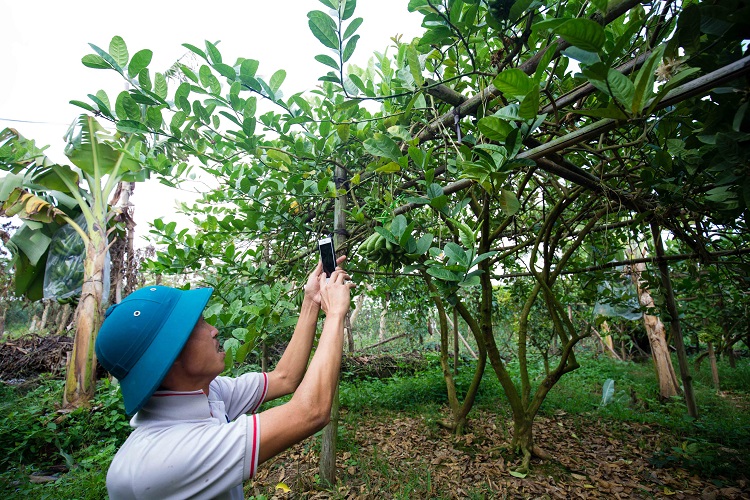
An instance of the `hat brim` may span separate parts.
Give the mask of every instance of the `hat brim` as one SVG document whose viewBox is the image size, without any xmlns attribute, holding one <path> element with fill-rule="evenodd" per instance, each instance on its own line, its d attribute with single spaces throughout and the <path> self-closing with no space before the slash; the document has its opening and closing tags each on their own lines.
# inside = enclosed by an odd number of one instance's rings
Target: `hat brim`
<svg viewBox="0 0 750 500">
<path fill-rule="evenodd" d="M 199 288 L 182 292 L 177 303 L 151 344 L 125 377 L 119 381 L 124 401 L 126 414 L 131 415 L 137 412 L 156 391 L 184 347 L 213 292 L 213 288 Z"/>
</svg>

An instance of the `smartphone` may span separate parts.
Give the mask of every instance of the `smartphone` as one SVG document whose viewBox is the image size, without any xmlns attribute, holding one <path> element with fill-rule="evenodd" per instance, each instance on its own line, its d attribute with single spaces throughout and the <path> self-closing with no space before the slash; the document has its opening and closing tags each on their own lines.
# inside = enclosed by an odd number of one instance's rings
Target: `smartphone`
<svg viewBox="0 0 750 500">
<path fill-rule="evenodd" d="M 322 239 L 318 242 L 320 254 L 324 272 L 327 278 L 331 276 L 336 267 L 336 256 L 333 241 L 331 237 L 327 237 Z"/>
</svg>

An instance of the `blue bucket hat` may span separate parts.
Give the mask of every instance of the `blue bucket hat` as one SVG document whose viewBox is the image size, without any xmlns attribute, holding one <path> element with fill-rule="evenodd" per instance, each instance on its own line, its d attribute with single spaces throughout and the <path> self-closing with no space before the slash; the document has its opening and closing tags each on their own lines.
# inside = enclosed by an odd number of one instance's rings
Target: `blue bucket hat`
<svg viewBox="0 0 750 500">
<path fill-rule="evenodd" d="M 119 380 L 127 414 L 131 415 L 138 411 L 157 389 L 182 350 L 213 292 L 213 288 L 201 288 L 190 290 L 183 290 L 162 286 L 150 286 L 139 289 L 108 309 L 96 340 L 95 349 L 98 360 L 107 371 Z"/>
</svg>

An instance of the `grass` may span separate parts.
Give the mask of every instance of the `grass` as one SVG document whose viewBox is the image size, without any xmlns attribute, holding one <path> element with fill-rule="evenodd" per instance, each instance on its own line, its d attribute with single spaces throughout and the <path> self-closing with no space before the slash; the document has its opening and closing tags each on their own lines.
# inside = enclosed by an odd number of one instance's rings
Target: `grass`
<svg viewBox="0 0 750 500">
<path fill-rule="evenodd" d="M 617 422 L 632 422 L 657 426 L 665 434 L 661 448 L 655 451 L 652 464 L 658 467 L 677 466 L 705 474 L 729 477 L 737 470 L 737 456 L 730 451 L 750 448 L 750 383 L 750 358 L 739 359 L 735 370 L 722 361 L 719 366 L 724 393 L 717 394 L 712 385 L 708 362 L 704 362 L 693 379 L 700 415 L 697 420 L 687 419 L 685 405 L 680 398 L 664 403 L 657 400 L 653 369 L 650 363 L 621 363 L 602 357 L 597 358 L 581 355 L 581 368 L 567 375 L 550 392 L 541 410 L 541 416 L 551 416 L 560 412 L 608 421 L 612 429 L 618 429 Z M 36 387 L 24 389 L 0 385 L 0 493 L 7 497 L 100 499 L 105 497 L 105 475 L 112 457 L 127 435 L 129 428 L 117 387 L 105 382 L 101 383 L 91 409 L 80 409 L 66 415 L 56 411 L 64 382 L 42 378 Z M 379 488 L 386 484 L 395 498 L 408 498 L 432 492 L 432 498 L 441 498 L 441 493 L 432 490 L 429 463 L 413 462 L 407 467 L 396 467 L 376 451 L 370 455 L 361 453 L 349 432 L 376 414 L 381 418 L 420 417 L 426 424 L 429 432 L 439 432 L 435 422 L 443 417 L 447 400 L 442 374 L 436 359 L 431 357 L 426 370 L 411 376 L 398 376 L 385 380 L 370 379 L 341 382 L 340 397 L 345 426 L 340 427 L 339 453 L 350 453 L 350 462 L 357 464 L 359 471 L 377 471 Z M 498 413 L 498 421 L 509 418 L 507 401 L 493 372 L 488 368 L 476 399 L 474 410 Z M 456 378 L 459 394 L 465 393 L 473 375 L 473 364 L 465 363 Z M 601 406 L 601 387 L 607 379 L 615 380 L 615 396 L 609 404 Z M 44 484 L 29 483 L 29 475 L 59 476 L 57 481 Z M 471 498 L 483 498 L 491 493 L 478 484 L 465 494 Z M 357 478 L 366 482 L 369 475 L 358 472 Z M 540 381 L 540 369 L 532 375 Z M 317 440 L 306 446 L 316 446 Z"/>
</svg>

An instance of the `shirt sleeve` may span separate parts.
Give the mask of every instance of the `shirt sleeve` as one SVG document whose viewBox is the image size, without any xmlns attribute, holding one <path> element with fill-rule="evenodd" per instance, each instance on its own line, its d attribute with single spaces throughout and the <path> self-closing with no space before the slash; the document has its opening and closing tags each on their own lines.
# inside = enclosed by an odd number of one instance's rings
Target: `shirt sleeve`
<svg viewBox="0 0 750 500">
<path fill-rule="evenodd" d="M 228 377 L 218 377 L 211 382 L 209 389 L 211 393 L 215 392 L 225 405 L 225 410 L 229 419 L 234 420 L 240 415 L 248 413 L 254 413 L 259 408 L 265 397 L 268 389 L 268 378 L 266 373 L 248 373 L 236 378 Z"/>
<path fill-rule="evenodd" d="M 219 497 L 256 474 L 260 439 L 259 417 L 255 415 L 241 415 L 234 421 L 227 424 L 181 424 L 131 437 L 115 458 L 108 474 L 107 484 L 111 499 L 124 498 L 157 499 L 210 498 Z"/>
</svg>

